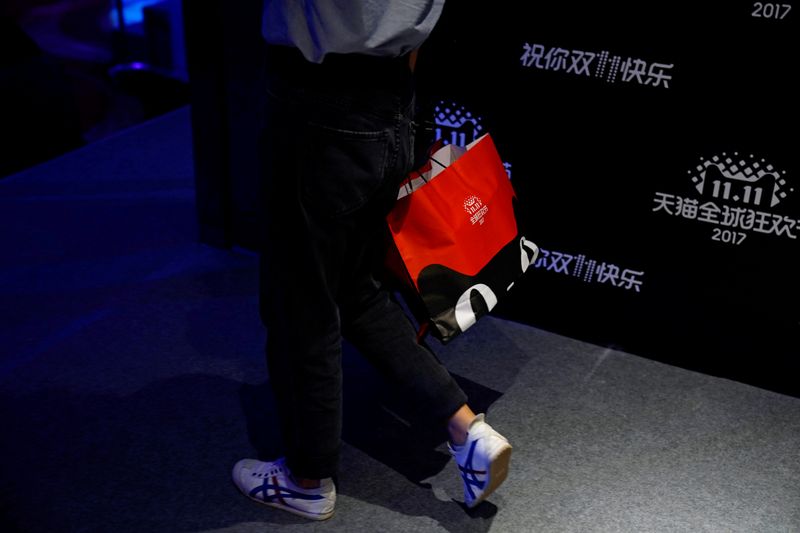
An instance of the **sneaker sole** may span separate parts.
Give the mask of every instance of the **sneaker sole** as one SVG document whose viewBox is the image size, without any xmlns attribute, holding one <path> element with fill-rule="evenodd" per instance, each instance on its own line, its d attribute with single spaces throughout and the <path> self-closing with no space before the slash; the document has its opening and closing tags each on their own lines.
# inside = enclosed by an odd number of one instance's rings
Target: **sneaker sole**
<svg viewBox="0 0 800 533">
<path fill-rule="evenodd" d="M 483 501 L 497 489 L 506 479 L 509 471 L 510 460 L 512 449 L 511 445 L 506 445 L 501 448 L 491 460 L 489 465 L 487 485 L 481 495 L 468 505 L 469 508 L 473 508 Z"/>
<path fill-rule="evenodd" d="M 286 511 L 288 512 L 311 520 L 320 521 L 326 520 L 330 518 L 334 515 L 334 511 L 323 514 L 316 514 L 305 512 L 304 511 L 287 506 L 276 503 L 266 502 L 265 501 L 246 495 L 252 500 L 266 506 Z"/>
</svg>

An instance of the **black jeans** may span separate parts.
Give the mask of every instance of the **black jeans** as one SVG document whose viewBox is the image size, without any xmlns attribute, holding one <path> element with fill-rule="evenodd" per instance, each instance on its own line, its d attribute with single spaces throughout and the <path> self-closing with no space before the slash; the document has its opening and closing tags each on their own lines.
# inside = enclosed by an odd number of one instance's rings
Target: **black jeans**
<svg viewBox="0 0 800 533">
<path fill-rule="evenodd" d="M 362 56 L 331 56 L 321 65 L 307 63 L 293 48 L 270 48 L 266 122 L 263 135 L 265 240 L 262 253 L 260 302 L 262 319 L 267 328 L 267 361 L 289 468 L 299 477 L 316 479 L 333 476 L 338 468 L 341 431 L 341 345 L 343 336 L 389 380 L 406 390 L 410 401 L 437 423 L 443 423 L 466 402 L 466 396 L 430 349 L 417 343 L 414 327 L 387 290 L 375 278 L 383 257 L 384 218 L 394 202 L 400 182 L 413 165 L 413 78 L 404 59 L 382 59 Z"/>
</svg>

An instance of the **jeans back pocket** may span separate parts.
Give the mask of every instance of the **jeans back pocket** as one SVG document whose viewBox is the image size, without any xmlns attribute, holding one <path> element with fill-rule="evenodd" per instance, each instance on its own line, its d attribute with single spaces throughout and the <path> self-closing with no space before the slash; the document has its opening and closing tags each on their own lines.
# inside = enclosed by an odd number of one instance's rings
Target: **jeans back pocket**
<svg viewBox="0 0 800 533">
<path fill-rule="evenodd" d="M 315 213 L 327 217 L 334 217 L 346 215 L 364 206 L 379 188 L 384 180 L 388 163 L 391 133 L 387 130 L 375 131 L 352 131 L 311 123 L 306 126 L 305 149 L 306 155 L 300 163 L 301 172 L 300 181 L 301 193 L 305 207 Z"/>
</svg>

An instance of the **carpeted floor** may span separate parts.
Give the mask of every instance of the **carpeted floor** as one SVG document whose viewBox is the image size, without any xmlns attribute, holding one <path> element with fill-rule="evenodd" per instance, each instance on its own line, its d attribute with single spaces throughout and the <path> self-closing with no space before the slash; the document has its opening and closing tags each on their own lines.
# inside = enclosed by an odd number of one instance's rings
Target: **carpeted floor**
<svg viewBox="0 0 800 533">
<path fill-rule="evenodd" d="M 515 448 L 510 477 L 488 502 L 469 512 L 459 505 L 461 482 L 438 434 L 408 423 L 397 393 L 386 388 L 355 352 L 346 352 L 344 447 L 336 516 L 324 524 L 314 523 L 255 504 L 240 495 L 230 481 L 230 467 L 242 456 L 270 457 L 278 452 L 274 413 L 262 349 L 265 336 L 257 315 L 256 258 L 245 251 L 224 251 L 197 244 L 188 109 L 175 112 L 0 182 L 0 411 L 0 531 L 61 532 L 341 531 L 608 532 L 798 532 L 800 523 L 800 399 L 677 368 L 516 323 L 488 317 L 450 345 L 433 347 L 469 394 L 474 408 L 487 411 L 489 421 L 510 439 Z"/>
</svg>

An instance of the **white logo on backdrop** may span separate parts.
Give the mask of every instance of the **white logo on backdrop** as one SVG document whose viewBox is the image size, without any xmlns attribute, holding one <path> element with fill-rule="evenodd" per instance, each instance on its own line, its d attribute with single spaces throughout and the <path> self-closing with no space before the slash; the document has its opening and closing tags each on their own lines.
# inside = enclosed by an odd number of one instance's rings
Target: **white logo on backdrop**
<svg viewBox="0 0 800 533">
<path fill-rule="evenodd" d="M 796 240 L 800 229 L 800 218 L 773 212 L 794 190 L 787 182 L 785 170 L 780 170 L 763 158 L 758 158 L 751 154 L 744 156 L 736 152 L 728 153 L 724 152 L 707 158 L 701 157 L 695 167 L 686 172 L 700 197 L 695 198 L 662 192 L 655 192 L 653 211 L 713 225 L 711 240 L 739 245 L 752 233 L 768 234 Z"/>
<path fill-rule="evenodd" d="M 475 116 L 464 107 L 453 103 L 446 103 L 442 101 L 434 109 L 434 120 L 436 125 L 435 134 L 436 139 L 443 139 L 446 144 L 453 144 L 457 146 L 465 146 L 479 137 L 482 133 L 483 127 L 481 124 L 482 118 Z"/>
<path fill-rule="evenodd" d="M 671 72 L 674 65 L 655 61 L 649 61 L 639 58 L 612 55 L 607 51 L 596 52 L 545 46 L 541 44 L 533 44 L 525 43 L 520 61 L 524 67 L 550 71 L 560 71 L 573 75 L 598 78 L 610 83 L 621 82 L 668 89 L 672 78 Z"/>
<path fill-rule="evenodd" d="M 452 144 L 463 147 L 472 142 L 485 133 L 482 124 L 482 117 L 475 115 L 464 107 L 453 102 L 440 101 L 434 108 L 435 140 L 443 140 L 445 144 Z M 508 161 L 503 163 L 510 180 L 512 166 Z"/>
<path fill-rule="evenodd" d="M 736 152 L 730 156 L 723 152 L 721 155 L 715 155 L 708 159 L 700 158 L 700 163 L 695 167 L 695 171 L 687 171 L 696 187 L 699 193 L 703 194 L 709 180 L 713 190 L 711 195 L 716 198 L 731 199 L 735 201 L 758 206 L 766 203 L 768 197 L 770 208 L 774 207 L 787 197 L 788 193 L 786 189 L 785 171 L 779 171 L 764 159 L 757 160 L 752 154 L 742 159 Z M 738 190 L 734 188 L 737 182 L 743 182 Z M 763 197 L 766 190 L 767 198 Z"/>
<path fill-rule="evenodd" d="M 540 249 L 538 258 L 533 267 L 560 274 L 575 277 L 586 283 L 594 283 L 603 284 L 617 288 L 639 292 L 643 284 L 644 272 L 622 267 L 615 264 L 588 258 L 583 254 L 575 255 L 557 251 Z"/>
</svg>

